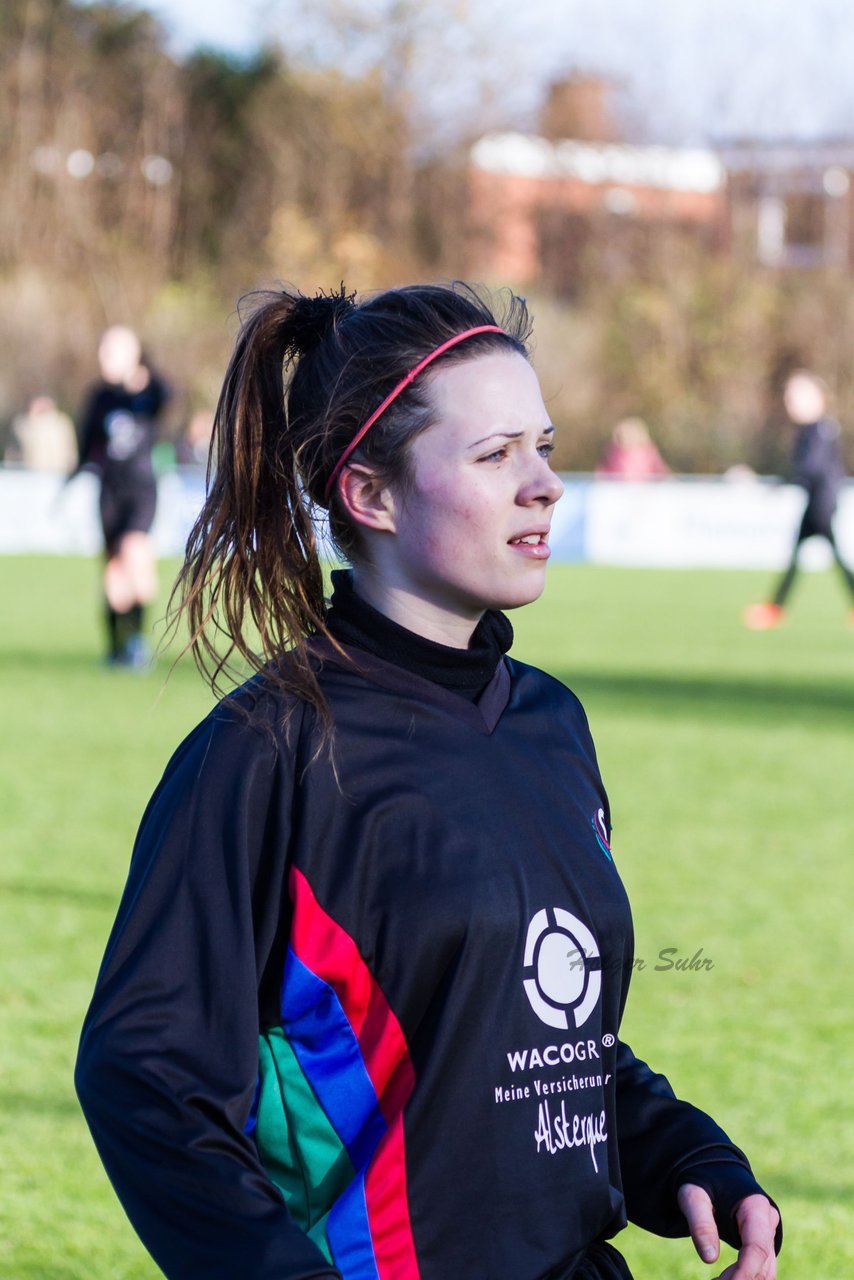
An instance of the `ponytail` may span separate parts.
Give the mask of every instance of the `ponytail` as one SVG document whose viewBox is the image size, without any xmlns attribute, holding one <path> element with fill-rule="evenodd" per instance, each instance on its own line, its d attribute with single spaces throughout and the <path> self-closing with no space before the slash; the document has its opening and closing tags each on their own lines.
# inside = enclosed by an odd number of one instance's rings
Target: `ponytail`
<svg viewBox="0 0 854 1280">
<path fill-rule="evenodd" d="M 254 672 L 264 671 L 267 680 L 316 707 L 328 728 L 328 710 L 310 665 L 303 641 L 312 634 L 326 634 L 323 578 L 312 516 L 313 505 L 306 493 L 286 409 L 286 372 L 334 329 L 354 304 L 341 288 L 340 293 L 309 298 L 285 292 L 249 296 L 252 309 L 243 322 L 216 407 L 210 457 L 217 459 L 213 474 L 209 460 L 207 498 L 188 538 L 184 564 L 170 598 L 168 615 L 173 629 L 186 614 L 190 637 L 184 651 L 191 650 L 197 667 L 218 696 L 246 674 L 241 661 Z M 288 653 L 286 670 L 281 660 Z"/>
</svg>

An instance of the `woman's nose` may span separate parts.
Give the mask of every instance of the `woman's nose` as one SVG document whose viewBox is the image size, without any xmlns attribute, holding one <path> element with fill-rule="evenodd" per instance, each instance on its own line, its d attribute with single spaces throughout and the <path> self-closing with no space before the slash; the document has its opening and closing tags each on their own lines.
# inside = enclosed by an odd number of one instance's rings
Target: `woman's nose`
<svg viewBox="0 0 854 1280">
<path fill-rule="evenodd" d="M 523 505 L 535 503 L 540 503 L 545 506 L 552 506 L 557 502 L 564 490 L 564 485 L 560 478 L 552 469 L 547 459 L 537 455 L 537 460 L 533 471 L 520 492 L 520 500 Z"/>
</svg>

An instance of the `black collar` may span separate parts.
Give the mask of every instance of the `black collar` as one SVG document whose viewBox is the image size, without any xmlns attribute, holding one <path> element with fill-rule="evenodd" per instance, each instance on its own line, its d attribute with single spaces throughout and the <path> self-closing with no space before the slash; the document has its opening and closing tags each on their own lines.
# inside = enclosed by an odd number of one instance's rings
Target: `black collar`
<svg viewBox="0 0 854 1280">
<path fill-rule="evenodd" d="M 441 686 L 473 702 L 477 700 L 493 679 L 504 655 L 512 645 L 513 637 L 512 625 L 503 613 L 488 610 L 478 624 L 466 650 L 439 644 L 404 628 L 375 609 L 355 592 L 351 570 L 337 570 L 332 573 L 333 593 L 326 619 L 330 633 L 340 644 L 355 647 Z"/>
</svg>

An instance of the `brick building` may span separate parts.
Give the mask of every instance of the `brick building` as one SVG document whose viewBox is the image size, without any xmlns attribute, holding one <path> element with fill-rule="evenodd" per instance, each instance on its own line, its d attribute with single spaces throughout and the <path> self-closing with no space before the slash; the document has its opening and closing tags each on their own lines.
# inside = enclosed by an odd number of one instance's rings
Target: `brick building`
<svg viewBox="0 0 854 1280">
<path fill-rule="evenodd" d="M 787 268 L 836 267 L 850 272 L 854 264 L 854 141 L 806 143 L 741 144 L 720 148 L 719 154 L 727 174 L 727 200 L 733 251 L 742 256 L 752 255 L 765 265 Z"/>
<path fill-rule="evenodd" d="M 739 144 L 692 148 L 640 145 L 620 141 L 608 104 L 609 85 L 594 78 L 578 77 L 553 87 L 543 109 L 541 134 L 502 133 L 485 136 L 472 146 L 469 157 L 468 271 L 478 278 L 502 278 L 521 285 L 539 284 L 557 295 L 573 295 L 581 286 L 589 250 L 595 248 L 595 270 L 617 272 L 632 267 L 648 249 L 652 238 L 668 232 L 690 236 L 710 252 L 735 254 L 741 261 L 782 269 L 829 267 L 850 271 L 854 265 L 854 142 Z"/>
<path fill-rule="evenodd" d="M 547 139 L 514 133 L 485 136 L 471 149 L 469 175 L 469 270 L 478 277 L 495 276 L 521 283 L 543 282 L 559 293 L 571 293 L 582 269 L 582 259 L 593 238 L 616 256 L 638 252 L 637 233 L 670 227 L 693 231 L 711 246 L 719 247 L 725 238 L 728 220 L 725 170 L 718 156 L 710 150 Z"/>
</svg>

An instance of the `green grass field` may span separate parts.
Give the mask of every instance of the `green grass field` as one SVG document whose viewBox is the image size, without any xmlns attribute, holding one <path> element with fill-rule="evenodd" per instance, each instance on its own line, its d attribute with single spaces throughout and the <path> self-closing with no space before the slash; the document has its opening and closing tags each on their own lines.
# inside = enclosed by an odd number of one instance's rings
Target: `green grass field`
<svg viewBox="0 0 854 1280">
<path fill-rule="evenodd" d="M 601 569 L 555 567 L 544 600 L 514 617 L 517 656 L 545 666 L 577 690 L 587 707 L 613 809 L 615 855 L 633 901 L 639 959 L 623 1033 L 636 1052 L 667 1073 L 676 1091 L 709 1110 L 749 1153 L 759 1176 L 784 1209 L 787 1238 L 779 1274 L 786 1280 L 843 1280 L 854 1273 L 850 1009 L 854 946 L 852 923 L 851 795 L 854 770 L 854 643 L 839 585 L 830 575 L 809 575 L 800 583 L 787 627 L 768 635 L 744 632 L 738 610 L 767 587 L 764 574 Z M 141 677 L 99 667 L 98 565 L 82 559 L 0 558 L 2 730 L 0 737 L 0 819 L 2 826 L 0 993 L 0 1276 L 23 1280 L 140 1280 L 157 1275 L 115 1202 L 76 1104 L 71 1079 L 77 1037 L 120 891 L 138 818 L 172 749 L 211 703 L 191 664 Z M 685 1241 L 661 1241 L 631 1228 L 620 1240 L 639 1280 L 681 1280 L 711 1274 Z M 661 970 L 660 951 L 674 958 L 709 958 L 714 968 Z"/>
</svg>

